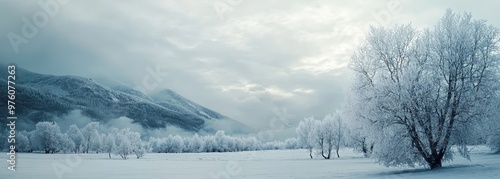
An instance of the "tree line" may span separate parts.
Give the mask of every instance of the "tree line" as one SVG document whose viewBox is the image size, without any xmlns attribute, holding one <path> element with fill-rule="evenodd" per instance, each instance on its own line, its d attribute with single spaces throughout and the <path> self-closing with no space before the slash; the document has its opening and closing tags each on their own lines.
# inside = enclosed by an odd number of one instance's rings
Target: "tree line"
<svg viewBox="0 0 500 179">
<path fill-rule="evenodd" d="M 81 128 L 76 125 L 71 125 L 65 133 L 62 132 L 58 124 L 54 122 L 38 122 L 34 131 L 19 131 L 16 136 L 16 148 L 17 152 L 40 152 L 48 154 L 55 153 L 105 153 L 112 159 L 112 154 L 127 159 L 131 155 L 135 155 L 137 159 L 143 157 L 147 152 L 162 153 L 191 153 L 214 152 L 234 152 L 245 151 L 268 150 L 296 149 L 300 148 L 297 138 L 290 138 L 284 141 L 262 142 L 254 137 L 241 137 L 226 135 L 224 131 L 218 131 L 213 135 L 208 135 L 202 136 L 195 134 L 191 137 L 182 137 L 178 135 L 170 135 L 167 137 L 151 137 L 147 140 L 144 140 L 140 133 L 132 131 L 128 128 L 119 129 L 113 128 L 107 132 L 103 132 L 102 128 L 99 122 L 91 122 Z"/>
</svg>

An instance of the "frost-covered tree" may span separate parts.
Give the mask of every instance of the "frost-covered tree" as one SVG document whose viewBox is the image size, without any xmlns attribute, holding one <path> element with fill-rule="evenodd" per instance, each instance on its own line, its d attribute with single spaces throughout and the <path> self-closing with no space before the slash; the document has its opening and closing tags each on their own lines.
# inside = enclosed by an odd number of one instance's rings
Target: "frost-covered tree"
<svg viewBox="0 0 500 179">
<path fill-rule="evenodd" d="M 269 141 L 271 142 L 267 142 L 262 145 L 262 149 L 265 150 L 284 150 L 285 148 L 285 143 L 282 141 Z"/>
<path fill-rule="evenodd" d="M 189 152 L 198 153 L 203 151 L 204 149 L 204 142 L 199 136 L 196 132 L 195 135 L 191 138 L 190 139 L 187 145 L 187 151 Z"/>
<path fill-rule="evenodd" d="M 343 116 L 347 119 L 345 120 L 347 129 L 345 138 L 347 144 L 355 150 L 363 153 L 366 158 L 370 157 L 372 152 L 375 145 L 376 133 L 378 132 L 374 130 L 373 120 L 375 120 L 374 115 L 368 114 L 371 112 L 369 105 L 372 103 L 368 102 L 368 103 L 361 101 L 371 98 L 366 98 L 356 95 L 351 94 L 347 94 L 347 101 L 349 101 L 343 109 L 344 111 Z M 358 105 L 363 103 L 365 105 Z"/>
<path fill-rule="evenodd" d="M 285 145 L 285 148 L 288 149 L 298 149 L 300 148 L 299 143 L 297 138 L 289 138 L 284 141 Z"/>
<path fill-rule="evenodd" d="M 31 152 L 31 148 L 30 143 L 28 138 L 27 133 L 26 131 L 21 131 L 16 134 L 16 150 L 19 152 Z"/>
<path fill-rule="evenodd" d="M 449 9 L 433 29 L 418 30 L 409 25 L 398 25 L 391 29 L 381 28 L 372 28 L 365 42 L 353 57 L 350 66 L 355 72 L 356 81 L 353 90 L 359 97 L 357 106 L 365 106 L 365 111 L 369 116 L 374 129 L 372 134 L 377 137 L 372 155 L 377 158 L 378 162 L 387 166 L 404 166 L 425 165 L 433 169 L 441 167 L 443 161 L 451 160 L 450 146 L 456 145 L 463 157 L 469 158 L 467 143 L 463 129 L 467 129 L 471 124 L 488 117 L 490 112 L 486 110 L 492 102 L 492 97 L 496 94 L 493 85 L 498 84 L 498 30 L 482 20 L 473 20 L 469 13 L 454 13 Z"/>
<path fill-rule="evenodd" d="M 149 141 L 149 145 L 150 147 L 152 152 L 158 153 L 162 153 L 167 152 L 161 147 L 165 146 L 166 140 L 165 138 L 161 138 L 151 137 Z"/>
<path fill-rule="evenodd" d="M 128 137 L 124 135 L 118 135 L 117 138 L 117 146 L 115 152 L 115 154 L 119 155 L 121 157 L 126 160 L 128 157 L 128 155 L 132 153 L 132 145 Z"/>
<path fill-rule="evenodd" d="M 61 137 L 62 135 L 59 127 L 56 123 L 52 122 L 40 122 L 36 124 L 36 128 L 34 133 L 33 136 L 35 142 L 36 140 L 36 148 L 40 150 L 42 150 L 46 153 L 54 153 L 58 152 L 61 148 Z"/>
<path fill-rule="evenodd" d="M 111 152 L 112 154 L 115 149 L 116 151 L 116 148 L 115 137 L 113 133 L 111 133 L 109 134 L 104 136 L 102 149 L 104 150 L 102 151 L 108 153 L 109 158 L 111 158 Z"/>
<path fill-rule="evenodd" d="M 301 121 L 296 129 L 296 133 L 298 134 L 299 143 L 305 148 L 309 150 L 310 157 L 313 158 L 312 153 L 313 148 L 315 144 L 314 135 L 314 129 L 315 121 L 313 117 L 309 117 L 311 118 L 306 118 L 305 120 Z"/>
<path fill-rule="evenodd" d="M 85 146 L 85 139 L 79 128 L 75 125 L 71 125 L 68 130 L 67 133 L 71 140 L 74 142 L 75 146 L 73 150 L 71 150 L 75 153 L 76 153 L 80 152 L 82 147 Z"/>
<path fill-rule="evenodd" d="M 178 135 L 174 136 L 170 135 L 166 138 L 166 140 L 160 148 L 162 148 L 163 152 L 168 153 L 182 153 L 184 149 L 184 142 L 183 138 Z"/>
<path fill-rule="evenodd" d="M 328 147 L 326 143 L 326 133 L 329 129 L 326 128 L 323 123 L 325 121 L 315 120 L 314 119 L 314 124 L 312 130 L 313 138 L 315 145 L 318 154 L 321 154 L 322 157 L 326 159 L 329 159 L 329 154 L 327 158 L 327 156 L 325 156 L 325 151 L 329 150 L 328 149 Z M 331 146 L 329 152 L 326 153 L 329 153 L 331 152 Z"/>
<path fill-rule="evenodd" d="M 136 156 L 137 159 L 144 157 L 145 154 L 148 149 L 147 144 L 145 142 L 139 141 L 139 143 L 136 143 L 134 148 L 133 152 Z"/>
<path fill-rule="evenodd" d="M 345 146 L 346 142 L 345 137 L 346 130 L 347 128 L 344 122 L 344 119 L 341 111 L 337 111 L 334 115 L 334 126 L 336 130 L 334 134 L 335 139 L 334 143 L 335 141 L 334 147 L 336 152 L 337 158 L 340 158 L 339 151 L 341 146 Z"/>
<path fill-rule="evenodd" d="M 75 147 L 75 143 L 74 142 L 68 135 L 69 134 L 60 134 L 59 141 L 60 139 L 60 150 L 64 152 L 64 153 L 69 152 L 73 152 Z"/>
<path fill-rule="evenodd" d="M 238 144 L 237 146 L 238 150 L 236 151 L 252 151 L 259 150 L 261 147 L 261 142 L 254 137 L 246 137 L 242 138 L 237 138 L 237 142 Z"/>
<path fill-rule="evenodd" d="M 217 142 L 214 136 L 204 136 L 203 139 L 204 143 L 205 141 L 205 146 L 204 151 L 207 152 L 216 152 L 217 150 Z"/>
<path fill-rule="evenodd" d="M 339 152 L 340 148 L 344 142 L 344 131 L 346 127 L 344 125 L 342 121 L 341 111 L 337 111 L 332 115 L 327 115 L 322 122 L 319 130 L 321 131 L 323 136 L 325 145 L 323 148 L 324 151 L 326 151 L 327 155 L 322 155 L 326 159 L 330 159 L 332 150 L 335 149 L 337 157 L 338 158 L 340 158 Z M 325 152 L 322 152 L 322 154 L 325 153 Z"/>
<path fill-rule="evenodd" d="M 92 139 L 90 142 L 90 150 L 95 151 L 97 153 L 99 153 L 101 151 L 103 144 L 103 140 L 102 135 L 97 132 L 93 133 L 92 134 L 91 140 Z"/>
<path fill-rule="evenodd" d="M 229 151 L 229 141 L 227 136 L 226 136 L 224 131 L 220 130 L 218 131 L 217 131 L 215 135 L 215 139 L 217 144 L 216 145 L 217 152 L 225 152 Z"/>
<path fill-rule="evenodd" d="M 129 132 L 126 134 L 129 139 L 130 143 L 132 147 L 132 153 L 136 155 L 137 158 L 140 158 L 144 156 L 147 150 L 147 145 L 142 141 L 140 133 L 136 132 Z"/>
<path fill-rule="evenodd" d="M 88 153 L 92 146 L 93 142 L 93 141 L 97 140 L 94 138 L 97 137 L 99 132 L 98 133 L 100 126 L 99 122 L 89 122 L 81 131 L 81 132 L 84 138 L 84 152 L 87 153 Z"/>
<path fill-rule="evenodd" d="M 232 136 L 227 136 L 225 142 L 226 140 L 227 146 L 227 148 L 223 151 L 226 152 L 234 152 L 238 151 L 237 140 L 239 138 L 231 137 Z"/>
<path fill-rule="evenodd" d="M 243 149 L 245 151 L 254 151 L 260 149 L 261 143 L 261 142 L 254 137 L 248 137 L 243 139 L 243 142 L 245 146 Z M 295 145 L 297 145 L 296 142 Z"/>
<path fill-rule="evenodd" d="M 130 131 L 129 127 L 121 130 L 116 134 L 115 143 L 116 141 L 116 147 L 115 154 L 120 156 L 124 159 L 126 160 L 128 157 L 128 155 L 132 154 L 133 150 L 134 150 L 134 146 L 132 142 L 134 138 L 132 136 L 136 135 L 135 132 Z"/>
<path fill-rule="evenodd" d="M 39 143 L 38 142 L 36 138 L 36 130 L 33 130 L 26 133 L 27 138 L 28 137 L 30 148 L 30 152 L 32 152 L 36 150 L 38 150 Z"/>
</svg>

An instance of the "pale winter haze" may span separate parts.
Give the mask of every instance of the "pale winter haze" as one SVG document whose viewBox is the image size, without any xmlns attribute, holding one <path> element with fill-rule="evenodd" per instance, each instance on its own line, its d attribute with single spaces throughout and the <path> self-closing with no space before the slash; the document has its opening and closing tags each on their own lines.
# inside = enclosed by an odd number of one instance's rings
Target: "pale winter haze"
<svg viewBox="0 0 500 179">
<path fill-rule="evenodd" d="M 43 10 L 36 0 L 18 1 L 0 0 L 0 59 L 2 63 L 15 63 L 19 66 L 35 72 L 60 75 L 76 75 L 90 77 L 101 83 L 116 85 L 140 86 L 145 76 L 159 69 L 160 73 L 150 79 L 159 83 L 153 90 L 169 88 L 200 104 L 256 129 L 269 129 L 269 120 L 273 118 L 275 108 L 286 108 L 292 116 L 290 129 L 276 135 L 290 136 L 295 135 L 295 127 L 302 118 L 312 116 L 320 118 L 340 107 L 344 99 L 344 94 L 352 80 L 347 65 L 352 54 L 362 41 L 370 25 L 382 25 L 388 27 L 396 23 L 410 23 L 419 28 L 432 26 L 448 7 L 457 12 L 468 11 L 479 19 L 487 19 L 489 24 L 500 26 L 497 10 L 499 1 L 464 1 L 442 2 L 409 0 L 377 1 L 328 1 L 324 0 L 308 1 L 240 1 L 222 6 L 216 1 L 205 0 L 199 1 L 89 1 L 73 0 L 60 6 L 57 13 L 26 42 L 18 45 L 17 54 L 6 35 L 11 32 L 21 35 L 25 17 L 30 20 L 39 11 Z"/>
</svg>

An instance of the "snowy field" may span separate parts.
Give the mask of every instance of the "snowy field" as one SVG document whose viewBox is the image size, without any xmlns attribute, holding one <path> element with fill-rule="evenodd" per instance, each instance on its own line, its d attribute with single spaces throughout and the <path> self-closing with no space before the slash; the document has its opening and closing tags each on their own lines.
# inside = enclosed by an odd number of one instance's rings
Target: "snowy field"
<svg viewBox="0 0 500 179">
<path fill-rule="evenodd" d="M 106 179 L 179 178 L 183 179 L 200 178 L 255 178 L 259 179 L 270 178 L 500 178 L 500 154 L 491 154 L 490 150 L 484 147 L 473 147 L 471 154 L 472 162 L 458 157 L 452 162 L 444 164 L 444 168 L 432 171 L 422 168 L 387 168 L 376 164 L 373 160 L 364 158 L 350 149 L 342 149 L 340 159 L 326 160 L 318 158 L 309 160 L 307 150 L 264 151 L 228 153 L 170 154 L 147 154 L 144 158 L 138 159 L 132 158 L 128 160 L 123 160 L 116 156 L 111 159 L 105 154 L 83 154 L 79 155 L 71 154 L 29 154 L 23 153 L 17 155 L 17 172 L 9 172 L 6 168 L 0 172 L 0 179 L 55 179 L 59 178 L 70 179 L 81 179 L 85 178 Z M 7 155 L 2 155 L 1 160 L 5 161 Z"/>
</svg>

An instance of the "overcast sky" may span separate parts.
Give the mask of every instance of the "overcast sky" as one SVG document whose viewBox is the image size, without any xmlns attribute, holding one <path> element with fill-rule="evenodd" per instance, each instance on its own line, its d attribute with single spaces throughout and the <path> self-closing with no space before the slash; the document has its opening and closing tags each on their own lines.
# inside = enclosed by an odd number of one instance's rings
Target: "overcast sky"
<svg viewBox="0 0 500 179">
<path fill-rule="evenodd" d="M 181 0 L 136 1 L 100 0 L 72 0 L 65 4 L 58 4 L 59 8 L 48 7 L 56 13 L 46 15 L 48 22 L 37 28 L 38 32 L 31 38 L 23 36 L 24 17 L 32 23 L 34 16 L 43 23 L 43 7 L 38 4 L 39 0 L 0 0 L 0 60 L 5 63 L 13 63 L 35 72 L 59 75 L 77 75 L 91 77 L 102 83 L 127 85 L 133 87 L 143 87 L 143 78 L 150 78 L 150 83 L 157 81 L 160 85 L 151 91 L 169 88 L 198 103 L 257 129 L 268 129 L 270 120 L 278 115 L 274 111 L 286 109 L 293 126 L 304 117 L 313 116 L 319 118 L 340 108 L 352 79 L 347 65 L 351 55 L 371 25 L 391 26 L 396 23 L 411 23 L 419 28 L 432 27 L 448 8 L 461 12 L 471 12 L 474 18 L 487 19 L 490 24 L 500 27 L 499 11 L 500 1 L 486 1 L 446 0 L 440 1 L 394 0 L 390 1 L 332 0 Z M 28 41 L 19 45 L 17 54 L 7 35 L 12 32 L 24 38 Z M 157 70 L 162 74 L 151 77 L 150 73 Z M 54 0 L 40 0 L 40 2 L 50 2 Z"/>
</svg>

